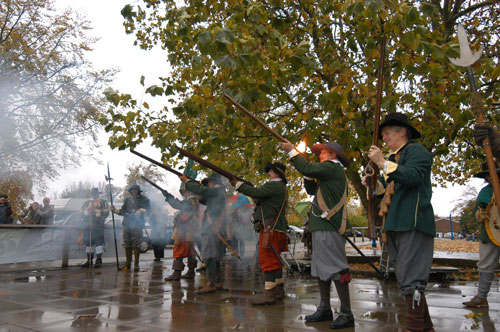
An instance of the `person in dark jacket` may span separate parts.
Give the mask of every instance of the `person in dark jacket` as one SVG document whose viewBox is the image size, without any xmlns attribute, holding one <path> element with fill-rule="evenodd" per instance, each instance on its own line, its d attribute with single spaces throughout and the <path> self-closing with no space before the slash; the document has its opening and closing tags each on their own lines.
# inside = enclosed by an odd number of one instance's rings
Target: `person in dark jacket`
<svg viewBox="0 0 500 332">
<path fill-rule="evenodd" d="M 498 267 L 500 256 L 500 248 L 497 243 L 492 242 L 487 232 L 485 221 L 498 214 L 488 214 L 489 209 L 498 209 L 493 198 L 493 189 L 487 163 L 482 164 L 482 171 L 476 174 L 475 177 L 485 179 L 487 185 L 481 189 L 478 195 L 474 212 L 476 219 L 480 222 L 481 228 L 479 235 L 480 244 L 479 247 L 479 260 L 477 264 L 479 275 L 478 289 L 477 294 L 470 300 L 462 303 L 467 307 L 480 308 L 489 308 L 487 297 L 492 283 L 495 279 L 495 271 Z M 497 174 L 500 178 L 500 169 L 496 163 Z M 500 222 L 500 220 L 495 221 Z"/>
<path fill-rule="evenodd" d="M 13 222 L 12 215 L 13 213 L 11 205 L 8 199 L 8 196 L 4 194 L 0 194 L 0 224 L 12 224 Z"/>
<path fill-rule="evenodd" d="M 104 252 L 104 234 L 105 220 L 109 215 L 109 208 L 108 203 L 105 199 L 99 198 L 100 192 L 98 188 L 91 188 L 91 198 L 83 203 L 81 209 L 80 208 L 82 221 L 84 225 L 83 234 L 83 242 L 86 247 L 87 261 L 80 266 L 83 268 L 93 266 L 96 268 L 102 267 L 102 256 Z M 94 251 L 96 255 L 95 265 L 93 264 Z"/>
<path fill-rule="evenodd" d="M 287 250 L 288 239 L 287 232 L 287 223 L 285 210 L 288 196 L 286 187 L 287 181 L 285 175 L 286 167 L 280 163 L 270 163 L 266 165 L 265 171 L 268 175 L 270 180 L 260 187 L 254 187 L 244 183 L 235 179 L 231 180 L 232 185 L 240 192 L 257 200 L 258 200 L 254 216 L 255 223 L 261 223 L 256 228 L 259 232 L 259 265 L 265 276 L 265 293 L 254 296 L 251 301 L 255 305 L 274 304 L 277 300 L 281 300 L 285 297 L 284 288 L 283 267 L 280 255 L 282 251 Z M 270 244 L 266 245 L 269 241 L 262 241 L 266 233 L 270 234 Z"/>
<path fill-rule="evenodd" d="M 294 167 L 305 177 L 304 184 L 307 193 L 314 196 L 309 221 L 309 229 L 312 233 L 312 258 L 311 275 L 317 277 L 320 291 L 320 304 L 316 312 L 305 317 L 306 322 L 332 321 L 329 328 L 336 329 L 342 329 L 354 326 L 354 317 L 351 310 L 349 287 L 348 283 L 351 281 L 345 248 L 345 240 L 342 236 L 348 227 L 346 211 L 347 193 L 347 180 L 344 169 L 350 165 L 349 160 L 344 154 L 341 145 L 335 142 L 329 142 L 325 144 L 312 145 L 311 150 L 319 159 L 321 163 L 310 163 L 289 143 L 280 143 L 281 147 L 288 153 Z M 330 303 L 330 293 L 332 280 L 334 282 L 340 301 L 340 309 L 339 314 L 334 321 Z"/>
<path fill-rule="evenodd" d="M 186 190 L 200 196 L 200 203 L 206 204 L 206 209 L 202 221 L 202 243 L 201 258 L 206 267 L 207 280 L 197 292 L 198 295 L 212 293 L 218 289 L 222 289 L 222 276 L 221 263 L 224 253 L 224 243 L 218 238 L 226 236 L 227 216 L 227 202 L 226 191 L 222 181 L 222 177 L 218 173 L 213 173 L 204 181 L 207 185 L 205 186 L 191 180 L 187 176 L 183 175 L 179 177 L 181 181 L 185 183 Z"/>
<path fill-rule="evenodd" d="M 163 280 L 168 281 L 179 281 L 181 277 L 185 279 L 194 279 L 197 263 L 194 245 L 199 222 L 199 218 L 198 214 L 199 208 L 198 200 L 194 194 L 185 189 L 183 184 L 179 190 L 185 199 L 179 200 L 165 190 L 163 192 L 165 199 L 170 205 L 170 206 L 178 211 L 174 219 L 174 230 L 172 236 L 174 241 L 173 256 L 174 260 L 172 268 L 174 272 Z M 183 276 L 181 273 L 185 266 L 183 262 L 183 258 L 187 258 L 188 271 Z"/>
<path fill-rule="evenodd" d="M 123 243 L 126 255 L 126 262 L 125 267 L 121 270 L 126 271 L 131 270 L 132 252 L 134 255 L 134 271 L 139 271 L 140 246 L 143 241 L 143 231 L 145 224 L 145 216 L 151 214 L 151 208 L 149 199 L 145 196 L 142 195 L 142 191 L 139 185 L 133 184 L 128 191 L 131 196 L 126 197 L 122 206 L 117 214 L 124 216 L 122 226 L 123 224 Z M 114 206 L 111 206 L 111 210 L 115 210 Z"/>
<path fill-rule="evenodd" d="M 371 146 L 368 155 L 371 161 L 375 163 L 383 173 L 383 178 L 385 186 L 385 196 L 382 202 L 381 211 L 384 215 L 384 231 L 387 236 L 387 244 L 389 256 L 394 264 L 396 277 L 401 295 L 405 296 L 406 310 L 406 330 L 411 332 L 418 331 L 430 332 L 434 331 L 424 292 L 427 284 L 432 265 L 435 230 L 434 212 L 431 203 L 432 190 L 431 181 L 432 154 L 423 146 L 412 141 L 421 136 L 417 129 L 411 126 L 406 115 L 401 113 L 389 113 L 380 127 L 381 138 L 389 149 L 389 154 L 386 158 L 377 146 Z"/>
</svg>

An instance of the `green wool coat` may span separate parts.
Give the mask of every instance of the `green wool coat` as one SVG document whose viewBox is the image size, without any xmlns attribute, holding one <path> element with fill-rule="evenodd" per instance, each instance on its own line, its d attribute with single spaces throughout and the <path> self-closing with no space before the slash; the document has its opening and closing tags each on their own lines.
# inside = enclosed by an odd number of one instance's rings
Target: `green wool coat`
<svg viewBox="0 0 500 332">
<path fill-rule="evenodd" d="M 419 144 L 410 141 L 402 148 L 397 170 L 388 174 L 387 182 L 394 181 L 395 185 L 395 192 L 391 200 L 388 213 L 386 217 L 385 228 L 386 231 L 406 231 L 419 230 L 434 237 L 436 228 L 433 209 L 431 203 L 432 192 L 431 179 L 432 156 L 429 151 Z M 394 154 L 389 157 L 389 161 L 395 162 L 395 156 Z"/>
<path fill-rule="evenodd" d="M 313 202 L 312 211 L 309 215 L 309 231 L 337 231 L 341 225 L 343 210 L 345 206 L 340 209 L 336 214 L 331 217 L 330 222 L 320 217 L 322 213 L 317 202 L 317 191 L 320 186 L 326 205 L 331 209 L 339 202 L 343 195 L 346 183 L 346 178 L 344 169 L 342 165 L 338 163 L 330 161 L 326 161 L 321 163 L 310 163 L 304 159 L 300 154 L 291 159 L 294 166 L 302 175 L 311 178 L 315 180 L 304 180 L 306 192 L 311 195 L 315 196 Z M 348 222 L 347 228 L 351 228 Z M 335 226 L 333 228 L 332 222 Z"/>
<path fill-rule="evenodd" d="M 211 223 L 215 223 L 221 215 L 221 213 L 225 213 L 222 217 L 221 225 L 220 229 L 224 230 L 227 225 L 226 211 L 227 207 L 227 202 L 225 188 L 220 186 L 213 187 L 209 187 L 203 186 L 193 181 L 188 181 L 186 184 L 186 189 L 191 192 L 200 196 L 201 197 L 200 201 L 204 201 L 207 208 L 204 215 L 202 223 L 202 232 L 208 232 L 211 226 Z M 209 222 L 208 214 L 211 217 Z"/>
<path fill-rule="evenodd" d="M 255 213 L 255 217 L 258 220 L 262 219 L 262 214 L 265 221 L 267 218 L 275 218 L 278 214 L 286 197 L 287 190 L 286 185 L 283 181 L 270 181 L 259 187 L 253 187 L 247 184 L 243 184 L 236 190 L 238 191 L 257 200 L 258 200 Z M 287 231 L 286 208 L 286 202 L 273 230 L 284 232 Z"/>
<path fill-rule="evenodd" d="M 136 228 L 143 228 L 145 223 L 144 214 L 137 216 L 135 215 L 135 211 L 142 208 L 146 210 L 146 215 L 149 215 L 151 211 L 150 201 L 147 197 L 140 195 L 136 196 L 130 196 L 126 197 L 123 204 L 121 209 L 116 213 L 124 217 L 123 222 L 123 227 Z"/>
<path fill-rule="evenodd" d="M 489 183 L 488 185 L 482 188 L 479 193 L 476 202 L 476 206 L 474 210 L 473 211 L 473 215 L 475 215 L 475 211 L 476 213 L 478 207 L 485 209 L 489 204 L 493 195 L 493 186 Z M 482 242 L 488 243 L 492 242 L 491 241 L 486 231 L 485 223 L 481 221 L 481 228 L 479 238 Z"/>
</svg>

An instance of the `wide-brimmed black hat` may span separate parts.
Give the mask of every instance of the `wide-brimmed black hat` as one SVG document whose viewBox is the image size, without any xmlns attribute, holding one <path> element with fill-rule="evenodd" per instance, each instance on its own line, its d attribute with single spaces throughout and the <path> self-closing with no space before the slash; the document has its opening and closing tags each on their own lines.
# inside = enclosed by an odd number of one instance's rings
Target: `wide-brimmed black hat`
<svg viewBox="0 0 500 332">
<path fill-rule="evenodd" d="M 312 152 L 319 158 L 320 155 L 322 150 L 327 150 L 335 153 L 340 161 L 345 168 L 349 167 L 350 163 L 347 157 L 343 154 L 343 150 L 341 145 L 337 143 L 332 141 L 325 144 L 316 144 L 311 147 Z"/>
<path fill-rule="evenodd" d="M 409 128 L 411 137 L 409 138 L 415 139 L 421 137 L 421 136 L 420 132 L 410 125 L 408 118 L 405 114 L 396 112 L 392 113 L 390 113 L 386 115 L 384 122 L 380 124 L 379 129 L 379 138 L 383 138 L 382 137 L 381 133 L 383 128 L 389 126 L 397 126 Z"/>
<path fill-rule="evenodd" d="M 102 193 L 103 192 L 100 192 L 98 188 L 92 188 L 91 191 L 91 195 L 98 195 Z M 45 201 L 45 198 L 44 199 Z"/>
<path fill-rule="evenodd" d="M 278 174 L 281 179 L 286 183 L 287 183 L 287 180 L 285 175 L 286 169 L 285 165 L 281 164 L 283 163 L 275 162 L 277 163 L 268 163 L 265 168 L 265 173 L 268 173 L 270 169 L 271 170 L 272 170 L 277 174 Z"/>
<path fill-rule="evenodd" d="M 482 164 L 482 168 L 481 172 L 478 173 L 473 176 L 475 177 L 480 178 L 484 178 L 483 179 L 487 176 L 485 175 L 489 175 L 489 171 L 488 167 L 487 162 L 485 162 Z M 495 167 L 500 178 L 500 169 L 497 163 L 495 161 Z"/>
<path fill-rule="evenodd" d="M 132 193 L 132 189 L 133 190 L 135 189 L 139 191 L 140 194 L 142 191 L 139 185 L 135 184 L 131 186 L 128 190 L 129 193 Z"/>
<path fill-rule="evenodd" d="M 214 182 L 219 183 L 217 184 L 223 185 L 223 183 L 222 176 L 220 174 L 213 172 L 207 179 L 206 177 L 207 185 L 210 181 Z"/>
</svg>

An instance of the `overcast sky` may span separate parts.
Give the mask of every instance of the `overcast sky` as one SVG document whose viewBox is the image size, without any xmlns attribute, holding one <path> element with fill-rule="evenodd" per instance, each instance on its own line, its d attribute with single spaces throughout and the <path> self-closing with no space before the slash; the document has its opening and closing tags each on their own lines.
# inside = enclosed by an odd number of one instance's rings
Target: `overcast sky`
<svg viewBox="0 0 500 332">
<path fill-rule="evenodd" d="M 97 68 L 108 68 L 113 67 L 120 70 L 112 87 L 121 91 L 132 93 L 135 97 L 140 99 L 142 91 L 139 81 L 141 75 L 146 76 L 146 86 L 155 83 L 155 78 L 168 72 L 168 65 L 165 54 L 159 50 L 153 51 L 143 51 L 133 45 L 134 38 L 124 33 L 120 11 L 125 5 L 135 1 L 119 0 L 88 0 L 84 1 L 66 0 L 57 0 L 57 4 L 62 7 L 72 7 L 80 13 L 86 13 L 93 26 L 92 35 L 101 38 L 95 46 L 95 50 L 91 54 L 91 59 Z M 84 161 L 81 167 L 72 168 L 61 173 L 61 177 L 49 185 L 49 196 L 62 191 L 65 186 L 73 182 L 84 181 L 90 181 L 96 183 L 103 181 L 106 170 L 106 162 L 109 162 L 115 186 L 124 186 L 127 164 L 139 163 L 139 158 L 126 151 L 113 151 L 106 145 L 108 135 L 103 132 L 101 138 L 102 149 L 93 153 L 100 153 L 101 165 L 94 162 Z M 453 208 L 456 201 L 466 193 L 466 186 L 450 186 L 446 189 L 442 188 L 434 188 L 432 202 L 435 213 L 441 216 L 448 216 Z M 159 161 L 161 153 L 155 148 L 144 144 L 135 149 Z M 165 171 L 167 178 L 165 187 L 176 192 L 179 185 L 178 178 Z M 468 183 L 478 189 L 484 185 L 483 180 L 473 179 Z M 151 99 L 147 99 L 151 107 L 160 106 Z"/>
</svg>

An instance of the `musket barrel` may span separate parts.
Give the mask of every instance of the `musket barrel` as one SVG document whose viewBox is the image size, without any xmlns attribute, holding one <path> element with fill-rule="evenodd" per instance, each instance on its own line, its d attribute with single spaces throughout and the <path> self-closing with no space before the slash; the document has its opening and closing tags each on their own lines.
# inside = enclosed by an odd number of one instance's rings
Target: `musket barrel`
<svg viewBox="0 0 500 332">
<path fill-rule="evenodd" d="M 242 111 L 263 128 L 280 141 L 283 142 L 287 142 L 289 141 L 268 126 L 263 121 L 258 118 L 251 112 L 244 107 L 231 97 L 224 92 L 223 91 L 223 96 L 227 99 L 235 106 Z"/>
<path fill-rule="evenodd" d="M 244 179 L 235 175 L 230 172 L 223 169 L 203 159 L 198 156 L 187 151 L 177 146 L 176 146 L 180 154 L 184 155 L 184 156 L 189 158 L 210 169 L 219 174 L 229 179 L 233 179 L 234 178 L 238 180 L 253 186 L 251 183 Z"/>
<path fill-rule="evenodd" d="M 163 191 L 165 190 L 158 185 L 144 176 L 141 175 L 141 178 L 157 189 L 161 191 Z"/>
<path fill-rule="evenodd" d="M 178 176 L 184 175 L 182 173 L 174 169 L 159 162 L 140 153 L 132 149 L 130 149 L 130 152 L 154 164 Z M 198 183 L 196 180 L 188 176 L 188 178 Z"/>
</svg>

